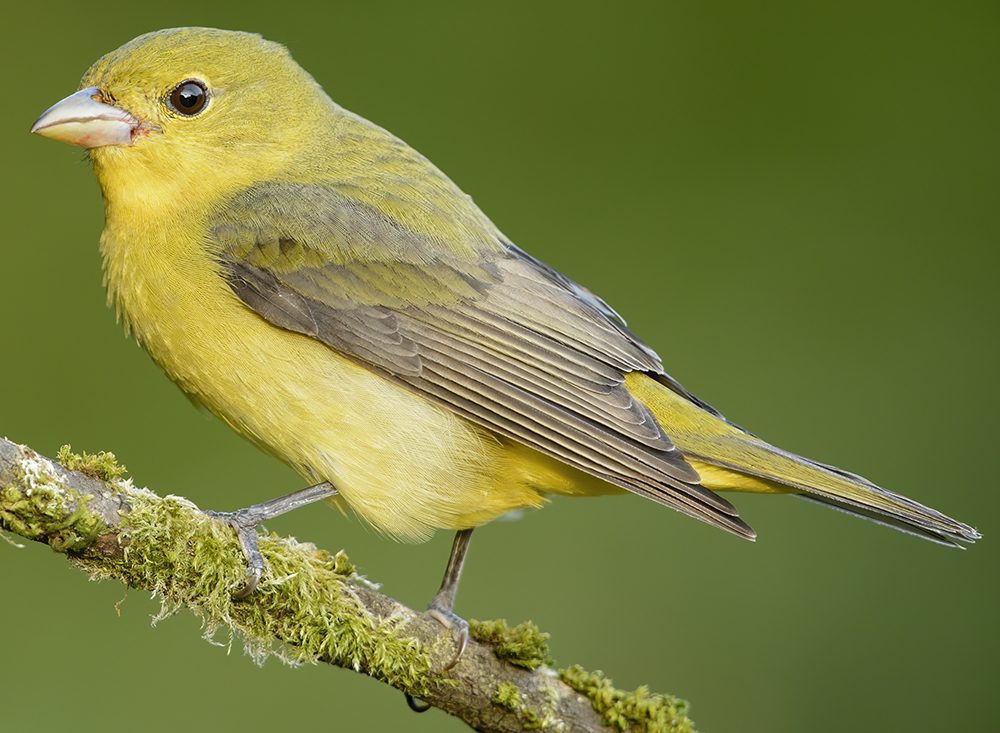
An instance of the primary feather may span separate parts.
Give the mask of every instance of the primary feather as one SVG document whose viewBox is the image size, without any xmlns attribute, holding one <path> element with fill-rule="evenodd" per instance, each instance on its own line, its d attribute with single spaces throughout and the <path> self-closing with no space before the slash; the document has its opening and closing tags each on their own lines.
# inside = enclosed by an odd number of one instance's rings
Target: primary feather
<svg viewBox="0 0 1000 733">
<path fill-rule="evenodd" d="M 470 528 L 518 507 L 539 505 L 547 493 L 581 495 L 632 491 L 746 538 L 755 534 L 717 490 L 795 493 L 939 542 L 976 539 L 976 530 L 864 479 L 775 448 L 729 422 L 666 375 L 658 358 L 599 297 L 515 247 L 450 179 L 397 137 L 337 106 L 280 46 L 250 34 L 203 29 L 175 29 L 142 36 L 97 62 L 80 84 L 142 122 L 133 144 L 96 147 L 90 153 L 106 199 L 107 223 L 102 242 L 109 296 L 136 337 L 175 382 L 243 434 L 314 481 L 331 480 L 351 507 L 374 526 L 403 539 L 423 539 L 436 528 Z M 209 98 L 205 110 L 187 118 L 165 102 L 171 90 L 186 79 L 204 83 Z"/>
</svg>

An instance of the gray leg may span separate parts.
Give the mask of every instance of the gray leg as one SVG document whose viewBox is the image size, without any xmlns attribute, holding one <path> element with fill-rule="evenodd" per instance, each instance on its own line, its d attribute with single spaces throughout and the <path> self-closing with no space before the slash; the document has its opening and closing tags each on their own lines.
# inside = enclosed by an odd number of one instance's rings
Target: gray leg
<svg viewBox="0 0 1000 733">
<path fill-rule="evenodd" d="M 446 672 L 455 666 L 466 649 L 469 637 L 468 623 L 453 612 L 453 607 L 462 570 L 473 530 L 471 528 L 458 531 L 455 537 L 441 587 L 428 606 L 426 614 L 457 634 L 458 648 L 455 656 L 441 671 Z M 410 694 L 404 693 L 409 707 L 416 712 L 424 712 L 430 709 L 431 705 L 418 700 Z"/>
<path fill-rule="evenodd" d="M 453 607 L 462 570 L 473 530 L 472 528 L 457 531 L 441 587 L 428 606 L 427 614 L 456 633 L 458 649 L 454 658 L 442 671 L 447 671 L 456 665 L 467 645 L 469 636 L 468 623 L 453 612 Z"/>
<path fill-rule="evenodd" d="M 256 529 L 258 525 L 273 518 L 311 503 L 338 495 L 338 491 L 328 482 L 323 482 L 281 497 L 232 512 L 222 512 L 206 511 L 206 515 L 220 520 L 232 526 L 237 531 L 243 551 L 248 563 L 246 585 L 233 595 L 234 599 L 247 598 L 255 589 L 265 568 L 265 564 L 258 547 Z"/>
</svg>

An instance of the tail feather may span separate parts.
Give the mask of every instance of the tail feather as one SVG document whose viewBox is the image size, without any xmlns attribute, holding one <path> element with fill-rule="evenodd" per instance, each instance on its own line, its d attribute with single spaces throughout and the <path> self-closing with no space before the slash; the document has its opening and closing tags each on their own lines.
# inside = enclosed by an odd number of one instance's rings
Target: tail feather
<svg viewBox="0 0 1000 733">
<path fill-rule="evenodd" d="M 906 497 L 882 488 L 858 475 L 790 453 L 767 443 L 727 421 L 720 414 L 705 409 L 662 384 L 644 375 L 633 373 L 626 377 L 629 390 L 649 407 L 666 433 L 700 474 L 702 485 L 714 491 L 738 491 L 760 493 L 792 493 L 815 502 L 948 546 L 961 546 L 959 542 L 973 542 L 981 536 L 975 529 Z"/>
<path fill-rule="evenodd" d="M 806 493 L 798 493 L 797 496 L 845 513 L 872 521 L 943 545 L 964 548 L 959 542 L 971 543 L 982 537 L 975 529 L 936 510 L 906 497 L 876 485 L 861 476 L 827 465 L 789 454 L 798 461 L 812 464 L 854 484 L 858 493 L 848 497 L 823 491 L 821 487 L 806 487 Z M 869 503 L 866 499 L 877 496 L 880 501 Z"/>
<path fill-rule="evenodd" d="M 863 507 L 850 505 L 835 499 L 808 494 L 794 494 L 794 496 L 810 501 L 846 514 L 868 520 L 881 525 L 945 546 L 966 549 L 962 542 L 971 543 L 980 538 L 979 533 L 964 525 L 962 531 L 954 533 L 941 530 L 925 528 Z"/>
</svg>

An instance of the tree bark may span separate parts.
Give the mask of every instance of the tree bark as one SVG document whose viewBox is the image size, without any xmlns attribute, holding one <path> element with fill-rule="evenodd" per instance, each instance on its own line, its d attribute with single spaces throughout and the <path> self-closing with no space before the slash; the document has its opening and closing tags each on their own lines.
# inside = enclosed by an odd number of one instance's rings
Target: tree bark
<svg viewBox="0 0 1000 733">
<path fill-rule="evenodd" d="M 557 671 L 545 666 L 547 636 L 529 624 L 509 631 L 501 622 L 472 623 L 473 638 L 455 668 L 442 672 L 457 651 L 453 635 L 441 624 L 383 594 L 358 576 L 344 554 L 334 555 L 290 538 L 260 536 L 260 547 L 269 568 L 255 593 L 243 600 L 233 600 L 230 594 L 244 583 L 245 563 L 235 531 L 203 514 L 187 500 L 174 496 L 161 497 L 118 477 L 122 471 L 110 454 L 78 457 L 61 451 L 62 460 L 84 472 L 71 470 L 22 446 L 0 439 L 0 528 L 30 540 L 47 543 L 92 576 L 117 579 L 134 588 L 154 591 L 161 599 L 164 614 L 184 606 L 204 618 L 208 636 L 222 628 L 239 632 L 249 653 L 259 661 L 272 653 L 297 661 L 326 662 L 367 674 L 463 720 L 475 730 L 501 733 L 550 728 L 562 731 L 691 731 L 684 701 L 639 690 L 629 694 L 614 689 L 600 673 L 588 673 L 578 667 Z"/>
</svg>

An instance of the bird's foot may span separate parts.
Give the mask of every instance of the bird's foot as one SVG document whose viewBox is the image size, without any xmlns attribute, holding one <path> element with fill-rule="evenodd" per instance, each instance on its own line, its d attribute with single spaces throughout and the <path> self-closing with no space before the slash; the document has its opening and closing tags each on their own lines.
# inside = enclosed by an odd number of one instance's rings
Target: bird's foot
<svg viewBox="0 0 1000 733">
<path fill-rule="evenodd" d="M 427 616 L 435 620 L 453 632 L 457 645 L 457 649 L 451 661 L 439 671 L 446 672 L 455 667 L 467 647 L 469 638 L 469 627 L 468 622 L 455 614 L 451 609 L 449 601 L 453 599 L 453 593 L 451 598 L 442 598 L 442 594 L 438 593 L 430 603 L 426 612 Z M 421 713 L 429 710 L 432 706 L 407 693 L 404 693 L 408 706 L 415 712 Z"/>
<path fill-rule="evenodd" d="M 248 597 L 256 589 L 266 566 L 257 541 L 257 527 L 264 522 L 305 505 L 336 496 L 339 492 L 328 482 L 323 482 L 281 497 L 232 512 L 205 511 L 206 515 L 219 520 L 233 527 L 237 532 L 244 555 L 247 561 L 247 580 L 243 587 L 231 595 L 235 601 Z"/>
<path fill-rule="evenodd" d="M 438 596 L 434 597 L 425 614 L 437 621 L 448 629 L 452 631 L 457 644 L 457 649 L 454 656 L 448 664 L 440 672 L 446 672 L 456 666 L 467 647 L 469 639 L 469 626 L 468 622 L 455 614 L 448 605 L 437 603 Z"/>
<path fill-rule="evenodd" d="M 233 600 L 240 600 L 249 596 L 256 588 L 262 576 L 265 566 L 264 560 L 258 546 L 256 529 L 262 520 L 256 520 L 253 511 L 254 507 L 249 507 L 232 512 L 225 512 L 205 511 L 206 515 L 231 526 L 236 530 L 244 555 L 247 561 L 246 582 L 241 588 L 232 594 Z"/>
<path fill-rule="evenodd" d="M 453 632 L 457 643 L 457 651 L 449 663 L 440 672 L 446 672 L 455 667 L 467 647 L 469 636 L 469 627 L 467 622 L 455 614 L 453 610 L 459 580 L 473 529 L 469 528 L 457 531 L 441 587 L 428 606 L 426 614 Z M 404 693 L 409 707 L 416 712 L 426 712 L 431 706 L 418 700 L 411 695 Z"/>
</svg>

